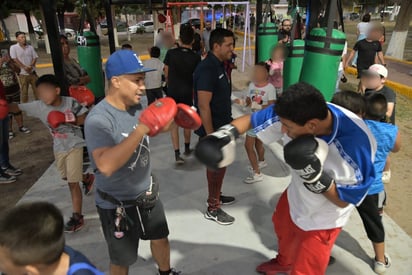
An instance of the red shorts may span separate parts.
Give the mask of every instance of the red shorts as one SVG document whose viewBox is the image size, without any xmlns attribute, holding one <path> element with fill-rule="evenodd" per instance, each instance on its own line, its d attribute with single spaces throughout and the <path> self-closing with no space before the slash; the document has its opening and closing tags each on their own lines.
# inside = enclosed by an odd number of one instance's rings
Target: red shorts
<svg viewBox="0 0 412 275">
<path fill-rule="evenodd" d="M 287 190 L 285 190 L 278 202 L 272 219 L 278 240 L 279 253 L 277 257 L 278 264 L 291 266 L 291 275 L 319 275 L 324 274 L 328 265 L 331 250 L 342 228 L 336 228 L 330 229 L 305 231 L 296 226 L 291 219 L 289 205 L 287 197 Z"/>
</svg>

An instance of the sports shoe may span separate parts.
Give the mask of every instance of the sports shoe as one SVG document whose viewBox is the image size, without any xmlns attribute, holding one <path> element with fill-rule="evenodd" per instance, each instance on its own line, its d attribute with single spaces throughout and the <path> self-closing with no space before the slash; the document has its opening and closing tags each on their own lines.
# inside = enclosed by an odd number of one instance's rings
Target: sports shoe
<svg viewBox="0 0 412 275">
<path fill-rule="evenodd" d="M 94 184 L 95 180 L 95 178 L 94 174 L 88 173 L 83 175 L 83 185 L 84 193 L 86 196 L 90 195 L 93 189 Z"/>
<path fill-rule="evenodd" d="M 13 166 L 9 164 L 8 166 L 2 167 L 1 168 L 1 169 L 3 172 L 4 173 L 11 176 L 18 176 L 22 174 L 23 173 L 21 169 L 14 167 Z"/>
<path fill-rule="evenodd" d="M 248 177 L 247 176 L 245 180 L 244 178 L 244 182 L 248 184 L 250 184 L 262 181 L 263 179 L 263 174 L 259 173 L 260 174 L 256 173 L 255 172 L 253 169 L 250 169 L 250 173 Z"/>
<path fill-rule="evenodd" d="M 24 126 L 23 126 L 19 128 L 19 131 L 25 134 L 30 134 L 31 132 L 32 131 L 28 128 Z"/>
<path fill-rule="evenodd" d="M 383 171 L 382 176 L 382 182 L 385 184 L 389 184 L 391 179 L 391 171 L 389 170 L 387 171 Z"/>
<path fill-rule="evenodd" d="M 265 162 L 267 161 L 259 161 L 258 165 L 260 170 L 261 169 L 262 169 L 268 166 L 269 165 Z"/>
<path fill-rule="evenodd" d="M 82 214 L 79 219 L 76 219 L 72 216 L 69 221 L 65 224 L 64 231 L 64 232 L 68 233 L 72 233 L 78 231 L 83 228 L 84 224 L 84 219 Z"/>
<path fill-rule="evenodd" d="M 170 271 L 169 275 L 179 275 L 183 272 L 179 271 L 175 270 L 177 269 L 171 268 Z M 160 275 L 160 269 L 158 274 Z"/>
<path fill-rule="evenodd" d="M 6 174 L 2 172 L 0 172 L 0 184 L 7 184 L 15 182 L 17 180 L 15 176 L 13 176 Z"/>
<path fill-rule="evenodd" d="M 9 140 L 13 139 L 15 136 L 15 134 L 11 131 L 9 131 Z"/>
<path fill-rule="evenodd" d="M 376 261 L 376 259 L 374 259 L 374 272 L 378 274 L 385 274 L 386 270 L 391 266 L 391 260 L 389 256 L 390 255 L 385 254 L 385 259 L 386 263 L 381 263 L 383 262 Z"/>
<path fill-rule="evenodd" d="M 184 159 L 179 155 L 177 155 L 176 154 L 175 159 L 176 164 L 180 165 L 185 163 Z"/>
<path fill-rule="evenodd" d="M 216 210 L 211 211 L 207 210 L 204 215 L 206 219 L 212 220 L 221 225 L 229 225 L 233 224 L 235 219 L 220 208 L 219 208 Z"/>
<path fill-rule="evenodd" d="M 267 275 L 275 275 L 278 273 L 291 271 L 291 266 L 289 265 L 285 266 L 278 263 L 277 258 L 274 258 L 270 260 L 261 264 L 256 267 L 256 271 L 260 273 L 264 273 Z"/>
<path fill-rule="evenodd" d="M 182 153 L 186 156 L 190 156 L 192 154 L 193 150 L 194 149 L 185 149 L 184 153 Z"/>
<path fill-rule="evenodd" d="M 223 205 L 230 205 L 234 203 L 235 201 L 235 197 L 231 196 L 225 196 L 221 194 L 220 197 L 220 204 Z"/>
</svg>

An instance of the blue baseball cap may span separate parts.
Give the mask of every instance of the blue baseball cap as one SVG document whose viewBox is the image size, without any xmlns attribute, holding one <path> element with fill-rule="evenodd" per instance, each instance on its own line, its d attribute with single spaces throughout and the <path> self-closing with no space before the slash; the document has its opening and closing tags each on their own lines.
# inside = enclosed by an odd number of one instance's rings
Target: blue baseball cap
<svg viewBox="0 0 412 275">
<path fill-rule="evenodd" d="M 119 50 L 113 53 L 108 59 L 106 63 L 106 76 L 109 81 L 113 76 L 129 74 L 142 73 L 153 71 L 156 69 L 148 68 L 144 67 L 143 63 L 139 58 L 137 53 L 131 50 L 126 49 L 124 50 Z"/>
</svg>

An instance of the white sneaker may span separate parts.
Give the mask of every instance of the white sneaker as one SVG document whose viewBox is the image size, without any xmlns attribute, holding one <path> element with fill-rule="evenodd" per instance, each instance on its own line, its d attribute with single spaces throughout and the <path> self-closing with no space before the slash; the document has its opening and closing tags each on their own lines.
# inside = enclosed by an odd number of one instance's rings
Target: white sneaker
<svg viewBox="0 0 412 275">
<path fill-rule="evenodd" d="M 389 184 L 391 179 L 391 171 L 389 170 L 387 171 L 383 171 L 382 176 L 382 182 L 385 184 Z"/>
<path fill-rule="evenodd" d="M 260 174 L 254 172 L 253 169 L 250 169 L 250 175 L 244 179 L 244 182 L 248 184 L 250 184 L 262 181 L 263 179 L 263 174 L 260 173 Z"/>
<path fill-rule="evenodd" d="M 268 166 L 268 164 L 264 161 L 259 161 L 258 165 L 260 170 L 261 169 L 262 169 Z"/>
<path fill-rule="evenodd" d="M 386 270 L 391 266 L 391 260 L 389 256 L 390 255 L 385 254 L 385 257 L 386 263 L 384 263 L 374 260 L 374 272 L 378 274 L 385 274 Z"/>
</svg>

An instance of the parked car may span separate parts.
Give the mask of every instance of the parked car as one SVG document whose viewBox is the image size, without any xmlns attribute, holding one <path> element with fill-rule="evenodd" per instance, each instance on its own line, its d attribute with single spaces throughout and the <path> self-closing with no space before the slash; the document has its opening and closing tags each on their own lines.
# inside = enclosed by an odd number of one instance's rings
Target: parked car
<svg viewBox="0 0 412 275">
<path fill-rule="evenodd" d="M 116 27 L 118 32 L 126 31 L 128 27 L 126 22 L 124 21 L 116 20 Z M 105 20 L 100 23 L 101 30 L 103 35 L 107 35 L 108 33 L 107 25 L 107 21 Z"/>
<path fill-rule="evenodd" d="M 358 20 L 360 17 L 359 13 L 357 13 L 353 12 L 349 14 L 349 19 L 353 21 L 356 20 Z"/>
<path fill-rule="evenodd" d="M 141 21 L 134 25 L 128 28 L 129 32 L 134 33 L 143 33 L 143 32 L 147 33 L 154 32 L 154 25 L 153 21 L 149 20 L 144 20 L 146 21 Z"/>
<path fill-rule="evenodd" d="M 192 25 L 190 26 L 195 26 L 196 29 L 200 29 L 201 21 L 199 18 L 191 18 L 181 23 L 181 25 L 188 24 Z"/>
<path fill-rule="evenodd" d="M 65 28 L 63 32 L 64 35 L 69 39 L 76 37 L 76 31 L 72 29 L 68 28 Z M 38 26 L 34 26 L 33 28 L 35 32 L 38 36 L 39 38 L 43 38 L 42 37 L 44 33 L 42 29 L 41 25 L 36 25 Z"/>
<path fill-rule="evenodd" d="M 72 29 L 68 28 L 65 28 L 64 31 L 64 33 L 68 39 L 76 37 L 76 31 Z"/>
</svg>

